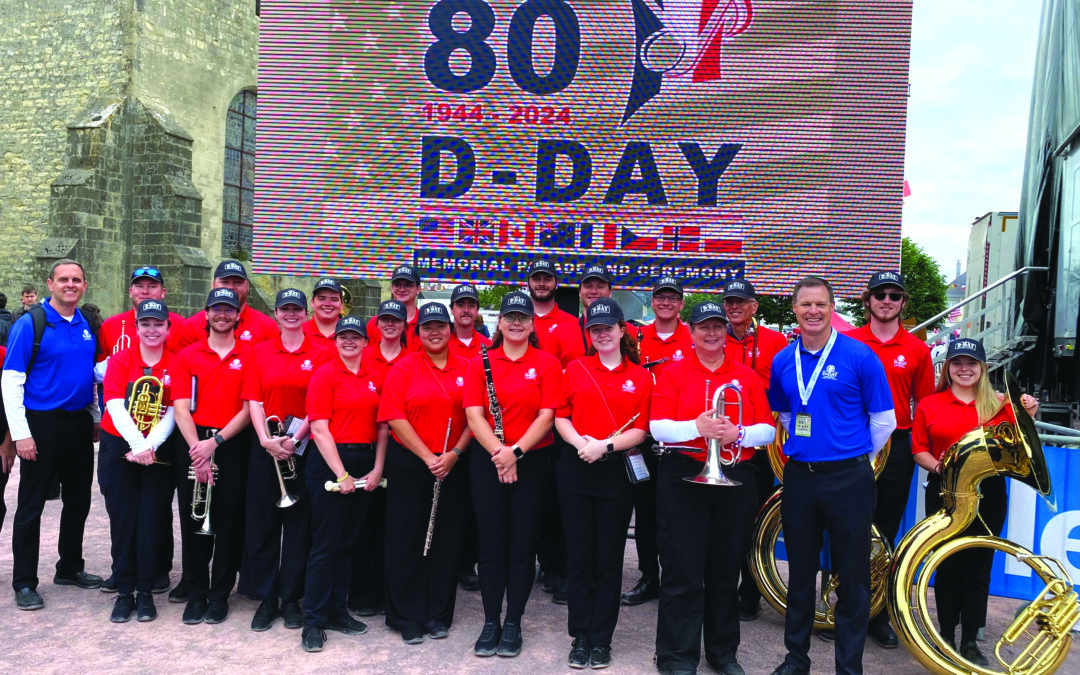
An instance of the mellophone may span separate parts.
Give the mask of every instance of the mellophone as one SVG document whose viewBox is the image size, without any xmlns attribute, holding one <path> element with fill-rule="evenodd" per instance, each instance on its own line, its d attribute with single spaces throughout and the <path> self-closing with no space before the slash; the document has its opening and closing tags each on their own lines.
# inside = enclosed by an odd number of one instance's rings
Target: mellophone
<svg viewBox="0 0 1080 675">
<path fill-rule="evenodd" d="M 328 492 L 340 492 L 340 485 L 335 481 L 326 481 L 323 488 Z M 367 480 L 362 478 L 354 481 L 356 489 L 359 490 L 365 489 L 367 485 Z M 379 482 L 378 487 L 387 488 L 387 478 L 382 478 Z"/>
</svg>

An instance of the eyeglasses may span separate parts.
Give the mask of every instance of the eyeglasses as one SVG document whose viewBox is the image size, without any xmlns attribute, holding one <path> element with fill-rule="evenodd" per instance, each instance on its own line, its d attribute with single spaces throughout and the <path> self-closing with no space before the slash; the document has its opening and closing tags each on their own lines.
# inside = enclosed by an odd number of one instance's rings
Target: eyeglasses
<svg viewBox="0 0 1080 675">
<path fill-rule="evenodd" d="M 152 267 L 141 267 L 133 271 L 132 278 L 147 277 L 155 279 L 160 279 L 162 275 L 160 271 Z"/>
<path fill-rule="evenodd" d="M 531 316 L 515 312 L 502 315 L 500 318 L 504 320 L 509 324 L 525 324 L 532 321 L 532 317 Z"/>
<path fill-rule="evenodd" d="M 888 297 L 891 301 L 896 302 L 902 301 L 905 295 L 901 292 L 879 292 L 874 292 L 873 297 L 879 301 L 884 301 Z"/>
<path fill-rule="evenodd" d="M 681 296 L 673 294 L 654 294 L 652 297 L 654 301 L 664 304 L 665 303 L 669 303 L 673 304 L 678 302 L 683 299 Z"/>
<path fill-rule="evenodd" d="M 748 299 L 734 296 L 723 299 L 723 305 L 730 305 L 734 306 L 738 305 L 742 305 L 750 301 Z"/>
</svg>

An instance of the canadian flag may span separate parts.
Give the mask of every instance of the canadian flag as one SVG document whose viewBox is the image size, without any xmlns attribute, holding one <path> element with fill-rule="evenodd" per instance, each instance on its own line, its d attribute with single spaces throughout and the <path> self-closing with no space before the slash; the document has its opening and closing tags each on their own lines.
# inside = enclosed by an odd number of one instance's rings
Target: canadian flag
<svg viewBox="0 0 1080 675">
<path fill-rule="evenodd" d="M 514 222 L 504 219 L 499 221 L 498 226 L 498 242 L 499 246 L 517 245 L 522 246 L 531 246 L 535 245 L 535 222 L 531 221 L 519 222 Z"/>
</svg>

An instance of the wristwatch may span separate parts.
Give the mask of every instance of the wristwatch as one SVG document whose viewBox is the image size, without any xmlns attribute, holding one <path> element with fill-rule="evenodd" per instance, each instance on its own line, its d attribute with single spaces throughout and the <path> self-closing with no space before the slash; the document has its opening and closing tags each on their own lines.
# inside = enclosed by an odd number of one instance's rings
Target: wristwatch
<svg viewBox="0 0 1080 675">
<path fill-rule="evenodd" d="M 512 448 L 512 452 L 516 459 L 521 459 L 525 453 L 519 446 L 515 445 Z"/>
<path fill-rule="evenodd" d="M 455 455 L 459 457 L 463 454 L 463 450 L 456 447 L 453 447 L 451 450 Z"/>
<path fill-rule="evenodd" d="M 213 434 L 213 438 L 217 444 L 218 446 L 222 445 L 225 441 L 225 439 L 218 433 Z"/>
<path fill-rule="evenodd" d="M 613 453 L 614 451 L 614 446 L 613 442 L 609 441 L 607 444 L 606 448 L 606 452 L 609 453 Z"/>
</svg>

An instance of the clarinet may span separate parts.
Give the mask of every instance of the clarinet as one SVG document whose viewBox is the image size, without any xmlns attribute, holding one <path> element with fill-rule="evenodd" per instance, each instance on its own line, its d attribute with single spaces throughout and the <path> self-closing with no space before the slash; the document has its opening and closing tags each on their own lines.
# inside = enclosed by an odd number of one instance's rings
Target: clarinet
<svg viewBox="0 0 1080 675">
<path fill-rule="evenodd" d="M 499 405 L 493 379 L 491 367 L 487 347 L 481 345 L 481 353 L 485 374 L 486 384 L 488 396 L 488 408 L 493 420 L 494 426 L 493 430 L 495 435 L 501 443 L 505 443 L 501 406 Z"/>
</svg>

